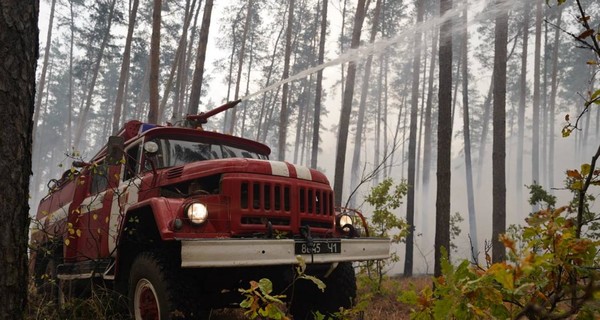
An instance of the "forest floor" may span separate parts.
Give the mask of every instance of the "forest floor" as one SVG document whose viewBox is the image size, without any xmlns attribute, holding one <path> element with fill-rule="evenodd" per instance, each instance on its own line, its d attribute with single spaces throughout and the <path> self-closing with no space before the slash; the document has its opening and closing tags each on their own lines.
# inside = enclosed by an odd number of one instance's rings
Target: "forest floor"
<svg viewBox="0 0 600 320">
<path fill-rule="evenodd" d="M 401 320 L 410 318 L 411 306 L 401 303 L 397 299 L 403 291 L 412 290 L 418 292 L 432 284 L 432 276 L 424 276 L 405 277 L 399 276 L 385 277 L 378 293 L 374 294 L 373 286 L 377 285 L 374 280 L 370 280 L 365 276 L 358 277 L 357 283 L 358 289 L 357 306 L 352 314 L 344 318 L 357 320 L 374 319 L 393 319 Z M 97 290 L 92 297 L 85 299 L 74 299 L 62 309 L 56 308 L 55 302 L 43 297 L 32 287 L 29 299 L 29 309 L 26 316 L 26 320 L 57 319 L 125 319 L 126 315 L 126 300 L 115 301 L 115 295 L 111 295 L 109 291 Z M 249 319 L 241 309 L 224 309 L 222 310 L 213 310 L 210 317 L 211 320 L 244 320 Z"/>
<path fill-rule="evenodd" d="M 367 281 L 358 280 L 358 304 L 364 301 L 364 305 L 359 307 L 362 311 L 355 315 L 352 319 L 359 320 L 367 320 L 390 319 L 399 320 L 410 319 L 411 306 L 404 304 L 397 299 L 403 291 L 412 290 L 419 292 L 424 288 L 432 285 L 432 275 L 420 275 L 412 277 L 395 276 L 385 278 L 381 285 L 381 293 L 373 294 L 371 287 L 366 285 Z M 238 309 L 228 309 L 224 310 L 218 310 L 212 313 L 210 319 L 213 320 L 244 320 L 248 318 L 243 315 L 243 311 Z"/>
</svg>

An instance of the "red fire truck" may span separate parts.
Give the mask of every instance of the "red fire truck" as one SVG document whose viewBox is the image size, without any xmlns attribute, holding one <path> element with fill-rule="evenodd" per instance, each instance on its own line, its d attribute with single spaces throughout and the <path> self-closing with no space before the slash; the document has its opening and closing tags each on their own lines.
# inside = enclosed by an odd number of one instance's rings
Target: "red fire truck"
<svg viewBox="0 0 600 320">
<path fill-rule="evenodd" d="M 248 287 L 248 281 L 267 278 L 290 299 L 290 311 L 295 319 L 310 317 L 313 311 L 334 312 L 340 307 L 350 307 L 356 294 L 355 276 L 352 262 L 389 258 L 390 245 L 389 239 L 364 237 L 366 226 L 357 222 L 358 216 L 335 208 L 333 192 L 325 175 L 318 171 L 286 162 L 269 160 L 270 148 L 260 143 L 231 135 L 201 130 L 201 126 L 211 116 L 232 107 L 240 101 L 234 101 L 207 113 L 187 117 L 186 127 L 153 125 L 130 120 L 90 162 L 77 162 L 59 179 L 49 182 L 49 194 L 40 201 L 32 237 L 32 270 L 37 284 L 42 287 L 47 277 L 55 278 L 61 295 L 75 289 L 83 283 L 101 280 L 127 296 L 132 318 L 137 319 L 204 318 L 210 309 L 233 306 L 242 300 L 238 288 Z M 323 293 L 309 281 L 294 281 L 299 257 L 308 264 L 307 273 L 320 277 L 327 286 Z"/>
</svg>

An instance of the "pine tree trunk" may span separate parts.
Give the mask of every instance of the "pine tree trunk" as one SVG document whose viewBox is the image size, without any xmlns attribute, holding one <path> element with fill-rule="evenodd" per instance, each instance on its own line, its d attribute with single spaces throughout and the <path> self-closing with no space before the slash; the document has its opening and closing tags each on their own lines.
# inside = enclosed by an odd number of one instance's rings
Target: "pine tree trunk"
<svg viewBox="0 0 600 320">
<path fill-rule="evenodd" d="M 363 138 L 364 120 L 366 108 L 366 103 L 369 92 L 370 81 L 373 57 L 371 54 L 367 59 L 364 69 L 364 73 L 362 81 L 361 95 L 359 104 L 357 121 L 352 162 L 351 169 L 351 190 L 355 189 L 361 179 L 360 164 L 360 156 Z M 379 20 L 381 9 L 381 0 L 377 0 L 375 8 L 369 43 L 374 43 L 379 26 Z M 350 201 L 350 207 L 355 207 L 355 196 L 348 200 Z M 379 160 L 377 157 L 374 162 L 376 166 Z M 380 140 L 376 139 L 374 143 L 378 144 Z"/>
<path fill-rule="evenodd" d="M 542 0 L 536 0 L 536 11 L 535 32 L 536 36 L 535 41 L 534 68 L 534 89 L 533 104 L 532 127 L 533 132 L 532 135 L 532 184 L 539 183 L 539 152 L 540 134 L 539 130 L 540 124 L 540 84 L 541 46 L 541 41 L 542 33 L 541 35 L 542 13 Z"/>
<path fill-rule="evenodd" d="M 524 18 L 522 27 L 523 31 L 523 39 L 521 61 L 521 71 L 519 83 L 519 90 L 518 125 L 517 141 L 516 180 L 517 208 L 521 208 L 522 203 L 523 181 L 523 158 L 524 148 L 525 114 L 527 90 L 527 64 L 529 31 L 530 15 L 530 6 L 529 2 L 525 2 L 524 7 Z"/>
<path fill-rule="evenodd" d="M 356 62 L 349 62 L 344 91 L 342 108 L 340 114 L 340 118 L 338 130 L 338 141 L 335 164 L 334 187 L 335 199 L 334 203 L 337 207 L 341 205 L 344 179 L 345 166 L 347 143 L 354 90 L 356 71 Z M 365 15 L 367 9 L 365 4 L 366 0 L 359 0 L 357 6 L 354 22 L 351 46 L 352 49 L 358 48 L 360 44 L 361 31 Z"/>
<path fill-rule="evenodd" d="M 551 92 L 549 107 L 549 125 L 550 123 L 548 162 L 548 187 L 554 187 L 554 168 L 555 146 L 554 136 L 555 125 L 556 101 L 558 89 L 558 59 L 560 43 L 560 37 L 562 17 L 562 7 L 559 6 L 554 38 L 554 44 L 552 58 Z M 591 116 L 587 117 L 591 119 Z"/>
<path fill-rule="evenodd" d="M 496 18 L 494 66 L 494 86 L 493 93 L 494 97 L 493 108 L 493 177 L 492 176 L 493 192 L 492 229 L 492 262 L 500 262 L 505 260 L 505 248 L 499 237 L 506 232 L 506 178 L 505 174 L 506 140 L 506 87 L 507 51 L 508 14 L 507 9 L 501 9 L 499 14 Z M 504 5 L 504 0 L 498 2 L 498 6 Z"/>
<path fill-rule="evenodd" d="M 414 244 L 414 231 L 415 227 L 414 223 L 415 209 L 416 170 L 416 157 L 417 131 L 419 98 L 421 55 L 421 49 L 422 37 L 421 32 L 417 31 L 414 40 L 414 51 L 412 69 L 412 85 L 409 140 L 408 165 L 408 183 L 409 187 L 407 195 L 407 202 L 406 221 L 409 226 L 409 231 L 406 238 L 406 248 L 404 264 L 404 277 L 412 277 Z M 416 0 L 417 14 L 417 25 L 423 21 L 424 9 L 424 5 L 423 0 Z"/>
<path fill-rule="evenodd" d="M 234 96 L 234 100 L 237 100 L 239 97 L 239 92 L 241 84 L 242 70 L 245 57 L 245 53 L 247 37 L 250 28 L 253 0 L 249 0 L 247 4 L 247 9 L 244 27 L 242 36 L 241 41 L 239 54 L 238 59 L 238 66 Z M 237 108 L 230 109 L 230 120 L 228 132 L 234 135 L 237 118 Z"/>
<path fill-rule="evenodd" d="M 282 96 L 280 114 L 279 129 L 278 152 L 278 160 L 281 161 L 285 160 L 287 129 L 287 123 L 288 119 L 287 106 L 288 101 L 289 84 L 285 83 L 282 88 Z M 294 5 L 295 0 L 290 0 L 289 5 L 286 38 L 286 43 L 284 61 L 284 67 L 282 79 L 287 79 L 289 75 L 292 40 Z"/>
<path fill-rule="evenodd" d="M 2 263 L 0 269 L 0 290 L 2 297 L 0 308 L 0 319 L 24 319 L 28 298 L 28 267 L 29 197 L 29 183 L 32 171 L 31 167 L 32 135 L 33 125 L 32 118 L 35 105 L 35 87 L 38 52 L 38 25 L 39 1 L 3 0 L 0 5 L 0 44 L 0 70 L 0 108 L 3 114 L 3 125 L 0 131 L 0 172 L 4 185 L 0 193 L 0 250 L 2 257 Z"/>
<path fill-rule="evenodd" d="M 192 84 L 192 89 L 190 95 L 188 106 L 188 114 L 198 114 L 198 106 L 200 99 L 206 55 L 207 46 L 212 13 L 213 0 L 207 0 L 205 3 L 204 11 L 199 40 L 197 53 L 196 54 L 196 61 Z"/>
<path fill-rule="evenodd" d="M 68 148 L 72 147 L 72 137 L 73 107 L 74 94 L 73 85 L 73 81 L 74 47 L 74 32 L 75 30 L 74 19 L 73 0 L 70 0 L 69 3 L 70 14 L 69 18 L 70 26 L 70 35 L 69 58 L 69 79 L 68 108 L 67 139 L 66 147 Z"/>
<path fill-rule="evenodd" d="M 423 192 L 421 196 L 422 202 L 421 210 L 423 211 L 421 225 L 422 227 L 423 239 L 429 239 L 429 222 L 431 217 L 427 215 L 430 213 L 429 206 L 430 179 L 432 156 L 432 138 L 433 134 L 432 123 L 432 117 L 433 97 L 436 63 L 438 56 L 438 31 L 437 29 L 433 31 L 432 42 L 432 46 L 428 80 L 427 98 L 424 116 L 424 131 L 422 177 L 422 184 Z"/>
<path fill-rule="evenodd" d="M 101 43 L 99 52 L 94 63 L 94 67 L 92 71 L 92 78 L 86 96 L 85 103 L 82 107 L 79 117 L 78 125 L 74 143 L 75 148 L 79 147 L 85 128 L 87 115 L 91 106 L 96 83 L 100 69 L 101 62 L 104 56 L 104 52 L 109 40 L 112 23 L 113 23 L 114 11 L 116 0 L 113 0 L 110 5 L 109 12 L 107 19 L 107 27 Z"/>
<path fill-rule="evenodd" d="M 130 13 L 128 30 L 120 73 L 118 88 L 112 124 L 112 133 L 116 134 L 120 128 L 121 116 L 126 84 L 129 78 L 129 73 L 133 33 L 136 21 L 138 6 L 139 8 L 139 0 L 133 0 L 132 8 Z"/>
<path fill-rule="evenodd" d="M 164 89 L 159 108 L 159 120 L 166 118 L 165 111 L 167 102 L 171 91 L 176 92 L 172 101 L 173 110 L 173 114 L 180 114 L 179 103 L 179 98 L 182 75 L 184 73 L 185 63 L 181 63 L 185 60 L 189 24 L 191 23 L 192 13 L 195 6 L 195 1 L 190 4 L 190 0 L 186 0 L 184 19 L 184 22 L 182 28 L 182 34 L 179 39 L 175 55 L 171 65 L 169 76 L 164 85 Z M 175 82 L 175 88 L 173 88 L 173 82 Z M 177 73 L 177 78 L 174 77 Z"/>
<path fill-rule="evenodd" d="M 35 141 L 36 137 L 37 127 L 39 122 L 40 114 L 41 102 L 45 88 L 47 70 L 50 53 L 50 50 L 52 42 L 52 36 L 54 16 L 55 10 L 56 0 L 52 0 L 46 40 L 46 45 L 44 53 L 44 59 L 42 67 L 42 70 L 38 84 L 37 93 L 35 104 L 34 120 L 33 121 L 33 140 Z"/>
<path fill-rule="evenodd" d="M 319 133 L 321 124 L 320 122 L 322 95 L 323 70 L 319 70 L 317 74 L 316 86 L 315 101 L 313 120 L 313 129 L 311 155 L 311 168 L 317 169 L 320 134 Z M 324 60 L 325 46 L 327 31 L 327 20 L 328 0 L 322 0 L 321 20 L 320 29 L 318 60 L 318 65 L 323 64 Z"/>
<path fill-rule="evenodd" d="M 434 272 L 435 276 L 441 276 L 441 267 L 442 249 L 450 254 L 450 205 L 451 159 L 452 125 L 451 123 L 452 107 L 452 35 L 453 23 L 452 19 L 448 19 L 440 27 L 439 66 L 439 92 L 438 96 L 439 106 L 438 120 L 437 175 L 435 251 Z M 440 15 L 442 16 L 452 8 L 452 0 L 440 0 Z"/>
<path fill-rule="evenodd" d="M 263 142 L 262 138 L 263 125 L 266 120 L 266 111 L 267 105 L 271 106 L 270 111 L 273 107 L 272 103 L 267 104 L 267 97 L 271 93 L 268 91 L 263 93 L 262 97 L 261 106 L 257 128 L 258 126 L 257 132 L 256 139 Z M 271 55 L 271 59 L 267 75 L 265 82 L 265 88 L 271 84 L 271 80 L 275 66 L 275 61 L 277 56 L 278 50 L 278 45 L 281 37 L 286 26 L 282 26 L 279 33 L 274 45 L 273 51 Z"/>
<path fill-rule="evenodd" d="M 159 78 L 160 56 L 161 22 L 162 0 L 153 0 L 152 31 L 150 50 L 150 65 L 149 88 L 149 104 L 148 123 L 158 123 L 159 99 Z"/>
<path fill-rule="evenodd" d="M 473 181 L 471 150 L 470 123 L 469 110 L 469 97 L 468 82 L 469 78 L 468 69 L 468 9 L 468 0 L 465 0 L 463 11 L 462 49 L 462 80 L 463 130 L 465 161 L 467 197 L 469 224 L 469 230 L 472 249 L 470 255 L 476 259 L 478 252 L 477 225 L 474 198 L 475 200 Z"/>
</svg>

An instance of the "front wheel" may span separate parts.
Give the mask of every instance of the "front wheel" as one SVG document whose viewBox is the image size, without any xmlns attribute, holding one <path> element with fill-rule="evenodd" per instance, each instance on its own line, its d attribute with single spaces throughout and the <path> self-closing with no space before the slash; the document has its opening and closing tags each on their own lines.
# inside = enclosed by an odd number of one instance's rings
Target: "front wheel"
<svg viewBox="0 0 600 320">
<path fill-rule="evenodd" d="M 164 320 L 173 318 L 177 318 L 177 308 L 174 303 L 176 283 L 175 273 L 172 267 L 162 260 L 157 254 L 146 252 L 138 255 L 135 259 L 131 267 L 128 288 L 129 304 L 132 318 L 136 320 Z"/>
</svg>

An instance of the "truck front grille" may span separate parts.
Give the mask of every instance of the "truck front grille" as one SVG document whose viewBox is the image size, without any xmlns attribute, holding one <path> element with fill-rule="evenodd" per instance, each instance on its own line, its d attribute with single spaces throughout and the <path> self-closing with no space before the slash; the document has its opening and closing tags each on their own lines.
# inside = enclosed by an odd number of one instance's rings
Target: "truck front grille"
<svg viewBox="0 0 600 320">
<path fill-rule="evenodd" d="M 306 225 L 316 228 L 329 229 L 333 227 L 334 210 L 333 205 L 333 193 L 328 186 L 321 186 L 308 183 L 292 183 L 265 181 L 260 180 L 256 181 L 239 181 L 241 218 L 240 223 L 244 225 L 264 225 L 268 219 L 273 225 L 301 226 Z"/>
</svg>

